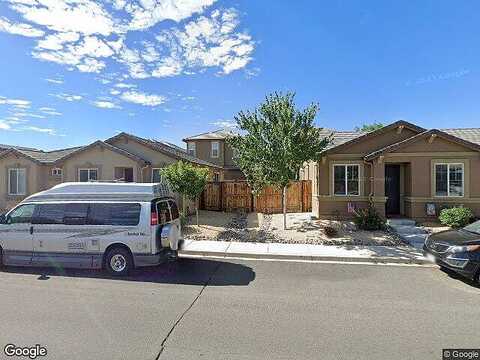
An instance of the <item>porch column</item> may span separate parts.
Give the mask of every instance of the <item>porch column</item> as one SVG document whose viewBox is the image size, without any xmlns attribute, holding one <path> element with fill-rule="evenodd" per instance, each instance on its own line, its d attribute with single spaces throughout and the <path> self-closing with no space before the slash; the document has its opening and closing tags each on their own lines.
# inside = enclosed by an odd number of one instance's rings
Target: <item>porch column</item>
<svg viewBox="0 0 480 360">
<path fill-rule="evenodd" d="M 385 165 L 383 157 L 379 157 L 378 159 L 374 160 L 372 178 L 373 176 L 373 188 L 374 206 L 379 214 L 383 217 L 386 218 L 385 207 Z"/>
</svg>

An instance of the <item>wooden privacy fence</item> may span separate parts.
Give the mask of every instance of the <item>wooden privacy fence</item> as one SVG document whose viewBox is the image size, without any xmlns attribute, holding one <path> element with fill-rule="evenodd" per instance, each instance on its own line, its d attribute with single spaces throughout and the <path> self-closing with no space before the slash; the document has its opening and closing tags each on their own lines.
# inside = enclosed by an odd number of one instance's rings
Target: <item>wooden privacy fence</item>
<svg viewBox="0 0 480 360">
<path fill-rule="evenodd" d="M 230 212 L 237 211 L 269 213 L 282 213 L 282 190 L 274 187 L 267 187 L 259 194 L 254 196 L 246 181 L 224 181 L 222 182 L 209 182 L 205 190 L 202 195 L 201 208 L 206 210 L 223 211 Z M 308 180 L 292 181 L 287 190 L 287 212 L 310 212 L 312 204 L 312 190 L 311 181 Z"/>
</svg>

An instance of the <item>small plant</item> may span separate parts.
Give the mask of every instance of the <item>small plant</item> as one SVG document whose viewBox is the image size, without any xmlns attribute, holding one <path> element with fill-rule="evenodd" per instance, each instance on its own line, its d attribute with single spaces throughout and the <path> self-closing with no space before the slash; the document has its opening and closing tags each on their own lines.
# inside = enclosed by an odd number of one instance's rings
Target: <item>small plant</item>
<svg viewBox="0 0 480 360">
<path fill-rule="evenodd" d="M 338 232 L 337 229 L 331 226 L 325 226 L 324 229 L 323 229 L 327 237 L 331 238 L 337 236 Z"/>
<path fill-rule="evenodd" d="M 441 210 L 439 218 L 440 222 L 444 225 L 449 226 L 453 228 L 460 228 L 465 226 L 469 224 L 474 219 L 474 215 L 473 211 L 469 208 L 461 207 L 454 207 L 450 208 Z"/>
<path fill-rule="evenodd" d="M 381 230 L 385 229 L 385 220 L 381 217 L 373 206 L 374 205 L 369 205 L 367 208 L 355 210 L 354 215 L 354 222 L 358 229 L 365 230 Z"/>
</svg>

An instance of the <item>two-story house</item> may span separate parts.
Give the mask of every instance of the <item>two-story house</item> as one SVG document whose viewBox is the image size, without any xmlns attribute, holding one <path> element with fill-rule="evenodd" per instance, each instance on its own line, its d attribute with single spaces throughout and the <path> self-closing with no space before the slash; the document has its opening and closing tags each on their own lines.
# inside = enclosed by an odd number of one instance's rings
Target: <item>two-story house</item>
<svg viewBox="0 0 480 360">
<path fill-rule="evenodd" d="M 218 165 L 223 168 L 223 179 L 221 178 L 220 171 L 215 178 L 217 180 L 241 180 L 245 179 L 243 174 L 234 161 L 234 151 L 228 144 L 226 140 L 228 136 L 232 135 L 231 131 L 221 129 L 216 131 L 199 134 L 183 139 L 187 146 L 187 151 L 190 155 L 202 160 Z"/>
</svg>

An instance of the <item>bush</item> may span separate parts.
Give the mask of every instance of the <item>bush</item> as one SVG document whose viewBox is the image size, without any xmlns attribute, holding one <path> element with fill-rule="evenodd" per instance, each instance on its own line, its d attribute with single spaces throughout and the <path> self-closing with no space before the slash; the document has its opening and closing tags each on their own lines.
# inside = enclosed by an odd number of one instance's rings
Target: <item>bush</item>
<svg viewBox="0 0 480 360">
<path fill-rule="evenodd" d="M 440 222 L 444 225 L 449 226 L 453 228 L 460 228 L 465 226 L 469 224 L 474 218 L 474 214 L 472 210 L 468 208 L 462 207 L 454 207 L 450 208 L 441 210 L 439 218 Z"/>
<path fill-rule="evenodd" d="M 324 229 L 323 229 L 327 237 L 329 238 L 337 236 L 338 232 L 337 229 L 331 226 L 325 226 Z"/>
<path fill-rule="evenodd" d="M 354 216 L 354 222 L 358 229 L 365 230 L 381 230 L 385 229 L 385 221 L 378 213 L 374 207 L 371 205 L 364 209 L 359 209 L 355 211 Z"/>
</svg>

